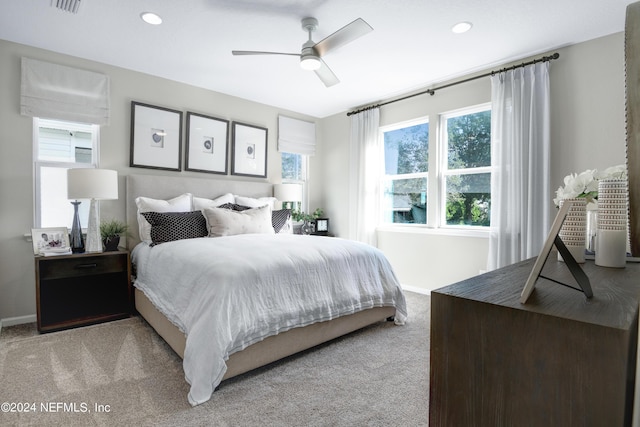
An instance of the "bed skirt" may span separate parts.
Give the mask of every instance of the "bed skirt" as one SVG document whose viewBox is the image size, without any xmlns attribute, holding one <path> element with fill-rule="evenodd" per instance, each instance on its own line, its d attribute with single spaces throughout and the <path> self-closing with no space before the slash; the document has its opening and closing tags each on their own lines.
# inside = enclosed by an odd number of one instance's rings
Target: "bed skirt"
<svg viewBox="0 0 640 427">
<path fill-rule="evenodd" d="M 344 335 L 380 321 L 383 321 L 395 315 L 395 307 L 376 307 L 327 321 L 321 322 L 298 328 L 292 329 L 274 336 L 269 337 L 238 352 L 231 354 L 226 363 L 228 368 L 222 380 L 236 376 Z M 182 359 L 184 356 L 186 336 L 161 313 L 155 307 L 141 291 L 135 288 L 135 305 L 137 310 L 141 315 Z"/>
</svg>

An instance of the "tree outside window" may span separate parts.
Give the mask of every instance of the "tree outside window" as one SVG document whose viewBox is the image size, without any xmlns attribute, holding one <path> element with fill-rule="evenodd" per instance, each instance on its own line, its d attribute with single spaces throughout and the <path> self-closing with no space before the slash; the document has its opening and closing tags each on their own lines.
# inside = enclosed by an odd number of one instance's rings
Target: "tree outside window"
<svg viewBox="0 0 640 427">
<path fill-rule="evenodd" d="M 427 193 L 429 126 L 427 120 L 423 120 L 398 127 L 382 129 L 382 133 L 384 152 L 384 172 L 382 186 L 382 208 L 383 222 L 390 223 L 417 224 L 427 224 Z"/>
<path fill-rule="evenodd" d="M 445 199 L 444 208 L 445 225 L 484 226 L 490 226 L 491 184 L 491 111 L 486 107 L 479 111 L 458 113 L 454 115 L 444 115 L 442 121 L 443 133 L 446 137 L 445 145 L 447 155 L 446 164 L 443 171 L 444 195 Z"/>
</svg>

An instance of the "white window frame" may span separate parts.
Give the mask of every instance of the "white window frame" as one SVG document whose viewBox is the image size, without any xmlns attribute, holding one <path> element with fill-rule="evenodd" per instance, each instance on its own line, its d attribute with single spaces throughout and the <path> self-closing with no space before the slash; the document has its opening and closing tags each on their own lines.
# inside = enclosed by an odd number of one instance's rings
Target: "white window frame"
<svg viewBox="0 0 640 427">
<path fill-rule="evenodd" d="M 431 162 L 428 163 L 427 170 L 428 171 L 417 173 L 389 175 L 385 173 L 385 159 L 384 134 L 395 130 L 425 124 L 429 125 L 428 158 L 431 159 L 431 140 L 432 130 L 428 115 L 418 118 L 380 127 L 378 135 L 381 154 L 380 156 L 382 173 L 381 174 L 379 194 L 380 206 L 379 217 L 377 221 L 379 226 L 390 227 L 427 227 L 432 220 L 429 214 L 429 204 L 427 204 L 427 219 L 426 224 L 399 223 L 387 222 L 384 220 L 383 209 L 385 182 L 398 180 L 420 178 L 426 178 L 427 182 L 427 200 L 430 200 L 431 185 L 432 181 L 430 176 Z"/>
<path fill-rule="evenodd" d="M 34 190 L 33 194 L 34 210 L 34 215 L 33 220 L 34 228 L 42 228 L 42 222 L 41 190 L 40 186 L 41 172 L 43 167 L 67 169 L 74 168 L 95 168 L 99 167 L 99 151 L 100 129 L 100 125 L 69 122 L 61 120 L 39 118 L 33 117 L 33 134 L 32 138 L 33 146 L 33 174 Z M 62 124 L 64 129 L 74 131 L 92 132 L 92 163 L 87 163 L 67 162 L 47 160 L 40 160 L 39 128 L 49 122 L 53 127 L 57 124 Z"/>
<path fill-rule="evenodd" d="M 440 157 L 439 155 L 438 176 L 438 227 L 444 229 L 452 229 L 467 230 L 479 232 L 489 232 L 490 227 L 486 226 L 462 225 L 450 225 L 446 223 L 446 177 L 456 175 L 464 175 L 492 173 L 492 166 L 479 167 L 459 169 L 448 169 L 448 145 L 447 122 L 448 119 L 485 111 L 491 111 L 491 102 L 458 109 L 446 112 L 439 115 L 439 123 L 438 142 Z"/>
</svg>

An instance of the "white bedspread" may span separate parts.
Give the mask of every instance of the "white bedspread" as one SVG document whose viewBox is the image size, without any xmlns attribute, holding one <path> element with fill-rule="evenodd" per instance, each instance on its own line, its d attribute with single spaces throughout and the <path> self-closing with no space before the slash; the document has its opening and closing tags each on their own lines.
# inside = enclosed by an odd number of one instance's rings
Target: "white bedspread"
<svg viewBox="0 0 640 427">
<path fill-rule="evenodd" d="M 131 254 L 137 270 L 136 285 L 163 314 L 187 335 L 183 365 L 186 378 L 191 387 L 188 397 L 190 403 L 195 406 L 208 400 L 226 372 L 225 362 L 231 354 L 267 337 L 293 328 L 331 319 L 373 307 L 396 306 L 396 324 L 403 324 L 407 315 L 405 298 L 390 264 L 378 249 L 357 242 L 335 238 L 311 236 L 246 234 L 226 237 L 190 239 L 166 243 L 151 247 L 141 242 Z"/>
</svg>

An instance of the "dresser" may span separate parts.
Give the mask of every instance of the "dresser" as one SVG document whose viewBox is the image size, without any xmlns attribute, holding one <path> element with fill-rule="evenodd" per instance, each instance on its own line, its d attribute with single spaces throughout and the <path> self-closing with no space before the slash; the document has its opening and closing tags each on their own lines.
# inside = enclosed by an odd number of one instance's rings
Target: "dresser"
<svg viewBox="0 0 640 427">
<path fill-rule="evenodd" d="M 431 295 L 430 426 L 631 426 L 638 337 L 638 308 L 640 293 L 640 264 L 630 263 L 623 269 L 599 267 L 589 260 L 582 266 L 590 280 L 594 296 L 588 300 L 581 292 L 540 277 L 526 305 L 520 304 L 519 298 L 535 259 L 530 260 L 500 269 L 433 291 Z M 556 253 L 552 251 L 541 274 L 572 286 L 576 285 L 565 264 L 557 260 Z"/>
</svg>

